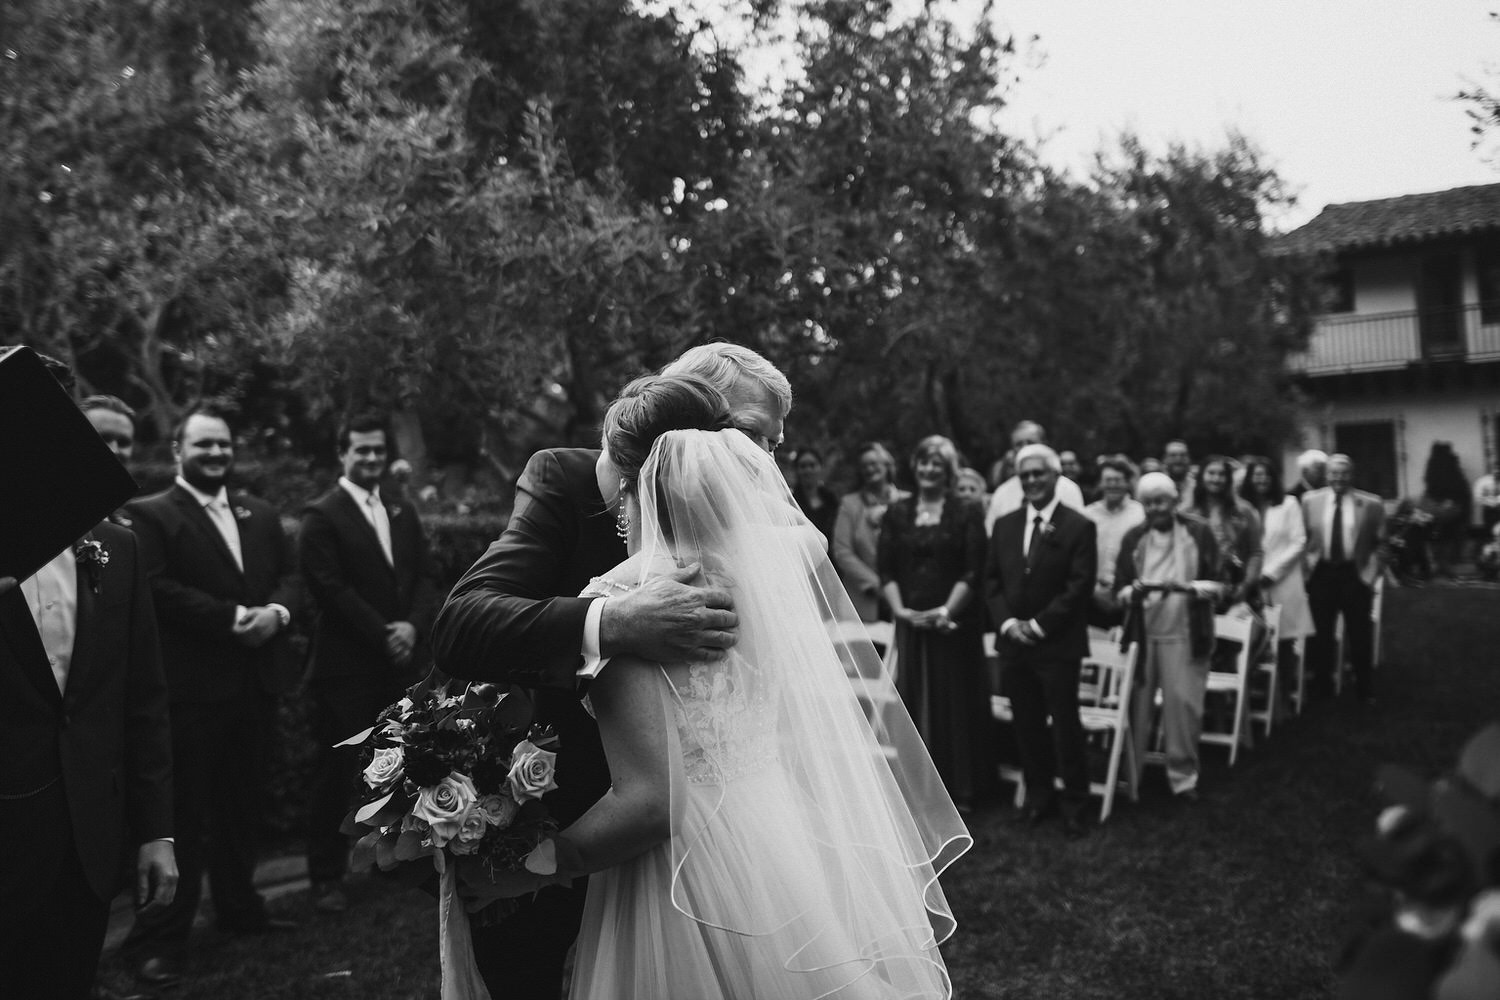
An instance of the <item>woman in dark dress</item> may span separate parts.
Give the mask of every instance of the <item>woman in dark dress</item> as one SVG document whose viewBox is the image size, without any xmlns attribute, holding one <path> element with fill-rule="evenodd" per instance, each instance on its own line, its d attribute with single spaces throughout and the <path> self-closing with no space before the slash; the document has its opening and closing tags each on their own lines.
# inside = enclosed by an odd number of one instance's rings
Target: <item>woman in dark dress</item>
<svg viewBox="0 0 1500 1000">
<path fill-rule="evenodd" d="M 896 623 L 896 686 L 954 800 L 962 810 L 984 805 L 998 797 L 998 779 L 988 682 L 983 653 L 980 603 L 975 599 L 985 551 L 983 511 L 979 504 L 958 497 L 953 491 L 961 467 L 953 444 L 942 436 L 930 436 L 917 447 L 911 463 L 917 486 L 916 494 L 893 503 L 882 520 L 877 562 L 885 594 Z"/>
</svg>

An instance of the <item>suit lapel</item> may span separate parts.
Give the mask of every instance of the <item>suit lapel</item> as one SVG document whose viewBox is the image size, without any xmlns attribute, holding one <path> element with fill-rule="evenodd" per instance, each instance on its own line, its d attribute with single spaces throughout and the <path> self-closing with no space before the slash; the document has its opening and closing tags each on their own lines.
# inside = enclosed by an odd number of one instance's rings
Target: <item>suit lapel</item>
<svg viewBox="0 0 1500 1000">
<path fill-rule="evenodd" d="M 174 487 L 174 498 L 188 521 L 206 538 L 210 545 L 222 558 L 231 570 L 245 576 L 216 525 L 212 521 L 201 503 L 179 485 Z M 249 547 L 245 545 L 244 532 L 241 530 L 241 541 L 242 559 Z"/>
<path fill-rule="evenodd" d="M 394 575 L 394 565 L 385 558 L 376 529 L 365 516 L 359 505 L 351 494 L 341 486 L 337 486 L 338 495 L 336 502 L 344 518 L 350 525 L 353 531 L 362 535 L 375 552 L 378 562 Z M 390 507 L 386 506 L 387 519 L 391 527 L 392 560 L 396 558 L 397 533 L 395 519 L 391 514 Z M 384 506 L 384 497 L 380 499 Z"/>
<path fill-rule="evenodd" d="M 57 706 L 61 705 L 62 697 L 48 662 L 48 656 L 21 588 L 17 587 L 0 596 L 0 629 L 3 633 L 21 673 L 25 675 L 48 703 Z"/>
</svg>

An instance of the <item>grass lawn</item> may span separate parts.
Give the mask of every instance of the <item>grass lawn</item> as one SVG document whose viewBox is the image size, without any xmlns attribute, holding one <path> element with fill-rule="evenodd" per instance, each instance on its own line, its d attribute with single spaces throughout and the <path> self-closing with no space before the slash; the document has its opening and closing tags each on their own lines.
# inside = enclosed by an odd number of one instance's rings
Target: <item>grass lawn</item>
<svg viewBox="0 0 1500 1000">
<path fill-rule="evenodd" d="M 1370 830 L 1380 804 L 1370 789 L 1376 765 L 1393 760 L 1436 774 L 1449 768 L 1464 740 L 1500 710 L 1500 589 L 1391 590 L 1386 597 L 1385 665 L 1377 675 L 1377 706 L 1361 710 L 1349 700 L 1314 705 L 1228 769 L 1223 748 L 1206 748 L 1201 805 L 1183 808 L 1169 801 L 1161 774 L 1149 774 L 1140 804 L 1120 803 L 1108 824 L 1083 841 L 1067 842 L 1055 825 L 1028 832 L 1008 806 L 974 818 L 975 849 L 944 879 L 960 928 L 944 950 L 959 998 L 1097 998 L 1155 1000 L 1204 997 L 1279 1000 L 1330 996 L 1333 960 L 1365 897 L 1353 848 Z M 435 904 L 425 896 L 365 881 L 354 885 L 355 908 L 339 917 L 314 916 L 303 893 L 277 901 L 277 910 L 304 920 L 303 931 L 280 939 L 225 939 L 204 931 L 187 970 L 196 978 L 171 996 L 223 1000 L 280 997 L 434 1000 L 437 990 Z"/>
</svg>

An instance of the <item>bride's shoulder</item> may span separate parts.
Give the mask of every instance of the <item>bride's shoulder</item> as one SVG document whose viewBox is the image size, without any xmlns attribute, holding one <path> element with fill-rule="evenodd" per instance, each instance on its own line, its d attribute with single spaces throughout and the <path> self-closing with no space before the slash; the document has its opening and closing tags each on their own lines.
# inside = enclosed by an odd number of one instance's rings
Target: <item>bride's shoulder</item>
<svg viewBox="0 0 1500 1000">
<path fill-rule="evenodd" d="M 641 584 L 655 575 L 638 552 L 602 574 L 591 579 L 582 596 L 608 596 L 627 592 L 637 589 Z"/>
</svg>

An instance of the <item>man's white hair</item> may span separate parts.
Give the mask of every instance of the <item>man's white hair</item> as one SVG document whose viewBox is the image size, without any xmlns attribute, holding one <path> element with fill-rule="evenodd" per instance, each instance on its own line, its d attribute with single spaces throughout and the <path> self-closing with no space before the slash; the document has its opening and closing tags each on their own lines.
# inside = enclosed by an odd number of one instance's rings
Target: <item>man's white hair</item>
<svg viewBox="0 0 1500 1000">
<path fill-rule="evenodd" d="M 690 348 L 661 371 L 665 375 L 691 374 L 703 378 L 725 395 L 733 407 L 737 400 L 743 398 L 747 382 L 756 385 L 775 401 L 783 419 L 790 412 L 792 405 L 792 388 L 784 374 L 760 354 L 749 348 L 729 342 L 714 342 Z"/>
<path fill-rule="evenodd" d="M 1175 481 L 1168 474 L 1157 472 L 1150 472 L 1141 476 L 1136 488 L 1136 498 L 1142 502 L 1157 496 L 1164 496 L 1174 498 L 1179 496 L 1179 489 Z"/>
<path fill-rule="evenodd" d="M 1014 464 L 1018 473 L 1024 462 L 1030 459 L 1041 458 L 1049 470 L 1061 475 L 1061 465 L 1058 453 L 1050 447 L 1044 444 L 1030 444 L 1021 448 L 1016 454 Z"/>
<path fill-rule="evenodd" d="M 1299 455 L 1296 463 L 1299 470 L 1304 472 L 1313 467 L 1326 464 L 1329 456 L 1324 451 L 1316 449 L 1309 449 Z"/>
</svg>

